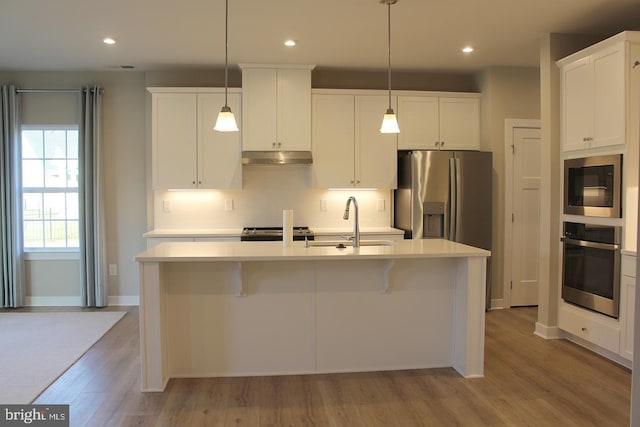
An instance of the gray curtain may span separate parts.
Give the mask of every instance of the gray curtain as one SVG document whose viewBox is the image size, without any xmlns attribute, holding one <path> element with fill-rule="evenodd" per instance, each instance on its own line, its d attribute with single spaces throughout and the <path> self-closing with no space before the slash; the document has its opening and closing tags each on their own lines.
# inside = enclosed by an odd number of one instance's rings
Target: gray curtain
<svg viewBox="0 0 640 427">
<path fill-rule="evenodd" d="M 19 140 L 19 102 L 16 88 L 11 85 L 1 85 L 0 90 L 0 215 L 1 263 L 0 276 L 2 288 L 0 303 L 3 308 L 24 306 L 25 288 L 24 280 L 25 274 L 23 255 L 21 185 L 20 163 L 21 159 Z"/>
<path fill-rule="evenodd" d="M 99 86 L 83 87 L 80 96 L 79 167 L 80 245 L 80 260 L 83 306 L 88 307 L 103 307 L 108 305 L 108 287 L 106 267 L 105 216 L 104 217 L 101 142 L 101 117 L 102 111 L 101 106 L 102 90 Z"/>
</svg>

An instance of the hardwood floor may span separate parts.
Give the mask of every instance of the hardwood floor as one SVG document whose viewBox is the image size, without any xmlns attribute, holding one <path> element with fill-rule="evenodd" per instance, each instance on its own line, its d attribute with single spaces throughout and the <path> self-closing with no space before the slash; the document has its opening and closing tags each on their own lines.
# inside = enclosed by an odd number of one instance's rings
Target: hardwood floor
<svg viewBox="0 0 640 427">
<path fill-rule="evenodd" d="M 536 308 L 521 308 L 488 312 L 486 318 L 485 378 L 464 380 L 452 369 L 439 369 L 347 374 L 234 378 L 182 379 L 171 380 L 165 393 L 140 393 L 138 309 L 126 307 L 127 315 L 33 403 L 42 404 L 70 403 L 71 426 L 213 426 L 234 425 L 257 426 L 573 426 L 629 426 L 631 371 L 564 340 L 544 340 L 533 335 Z"/>
</svg>

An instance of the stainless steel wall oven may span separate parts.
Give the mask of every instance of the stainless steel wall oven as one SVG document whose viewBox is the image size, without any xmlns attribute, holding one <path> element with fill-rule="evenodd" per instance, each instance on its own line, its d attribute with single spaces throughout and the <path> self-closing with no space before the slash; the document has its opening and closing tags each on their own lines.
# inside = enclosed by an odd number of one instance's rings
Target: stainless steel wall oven
<svg viewBox="0 0 640 427">
<path fill-rule="evenodd" d="M 619 309 L 620 281 L 620 249 L 621 227 L 565 222 L 562 240 L 563 246 L 562 298 L 568 302 L 618 319 Z"/>
<path fill-rule="evenodd" d="M 621 204 L 622 154 L 614 155 L 598 156 L 564 160 L 564 213 L 569 214 L 600 217 L 621 218 Z"/>
</svg>

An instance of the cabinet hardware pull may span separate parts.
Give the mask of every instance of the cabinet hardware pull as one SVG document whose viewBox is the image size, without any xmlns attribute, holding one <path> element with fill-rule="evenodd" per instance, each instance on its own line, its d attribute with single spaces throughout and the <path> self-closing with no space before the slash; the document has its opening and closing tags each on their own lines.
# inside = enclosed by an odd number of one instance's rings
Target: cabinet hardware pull
<svg viewBox="0 0 640 427">
<path fill-rule="evenodd" d="M 581 329 L 584 333 L 585 331 L 586 333 L 587 329 L 586 327 L 582 327 Z"/>
</svg>

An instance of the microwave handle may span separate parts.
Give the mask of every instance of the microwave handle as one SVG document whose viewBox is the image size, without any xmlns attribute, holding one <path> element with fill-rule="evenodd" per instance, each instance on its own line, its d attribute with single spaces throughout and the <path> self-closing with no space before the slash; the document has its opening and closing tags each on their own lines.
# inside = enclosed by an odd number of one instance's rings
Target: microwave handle
<svg viewBox="0 0 640 427">
<path fill-rule="evenodd" d="M 620 244 L 611 244 L 596 242 L 580 240 L 573 239 L 565 237 L 560 237 L 562 242 L 583 247 L 608 250 L 616 250 L 620 249 Z"/>
</svg>

